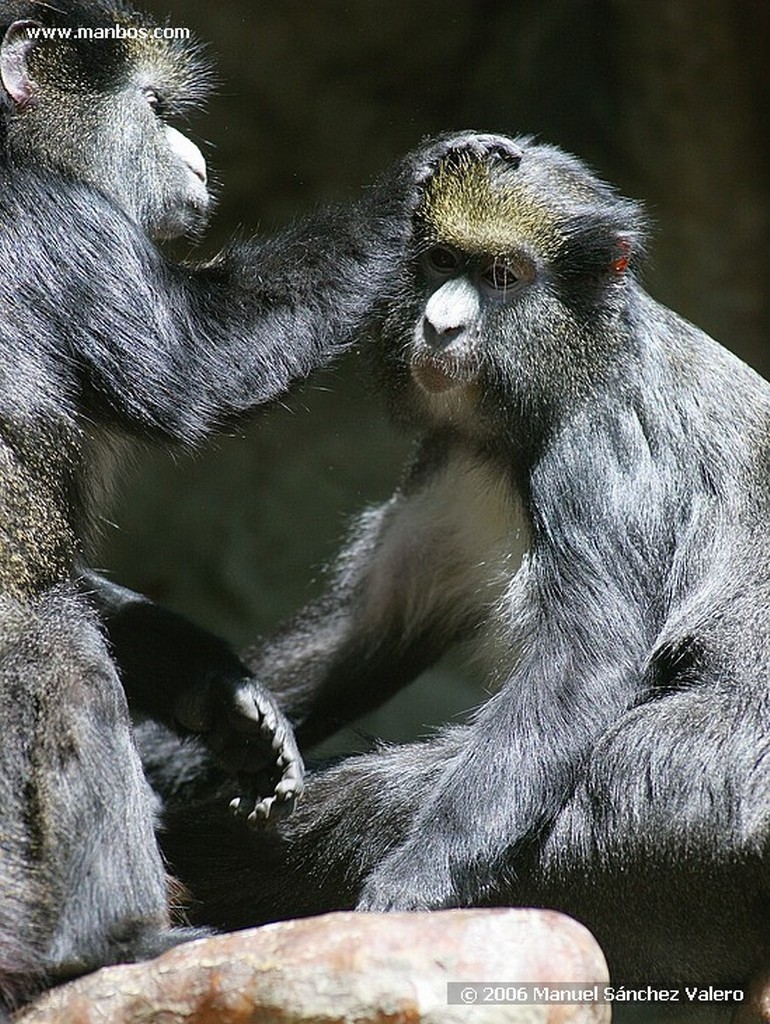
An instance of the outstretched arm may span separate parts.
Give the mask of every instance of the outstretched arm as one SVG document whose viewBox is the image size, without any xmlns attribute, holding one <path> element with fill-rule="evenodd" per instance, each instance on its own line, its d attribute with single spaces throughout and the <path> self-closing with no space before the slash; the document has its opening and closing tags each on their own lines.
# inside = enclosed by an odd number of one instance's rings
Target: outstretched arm
<svg viewBox="0 0 770 1024">
<path fill-rule="evenodd" d="M 133 222 L 105 198 L 83 184 L 57 182 L 56 220 L 47 215 L 43 176 L 30 177 L 28 190 L 19 190 L 9 230 L 41 237 L 40 245 L 24 245 L 25 258 L 5 268 L 5 286 L 24 298 L 30 319 L 24 330 L 40 336 L 37 349 L 56 362 L 50 373 L 57 386 L 45 399 L 61 404 L 75 417 L 84 406 L 92 416 L 139 435 L 193 444 L 215 429 L 280 395 L 347 344 L 370 316 L 404 250 L 422 185 L 446 154 L 471 150 L 506 152 L 512 143 L 503 138 L 469 134 L 431 142 L 401 161 L 355 204 L 322 210 L 272 238 L 233 244 L 207 265 L 170 264 Z M 47 341 L 52 332 L 60 334 L 62 345 L 51 347 Z M 80 314 L 75 320 L 66 313 L 76 304 Z"/>
<path fill-rule="evenodd" d="M 326 592 L 261 647 L 243 657 L 259 677 L 264 679 L 297 729 L 301 745 L 311 745 L 385 701 L 436 661 L 454 642 L 473 631 L 486 614 L 488 601 L 494 600 L 482 578 L 486 544 L 499 540 L 493 526 L 491 538 L 475 517 L 479 494 L 487 484 L 483 467 L 478 472 L 456 453 L 448 452 L 442 438 L 425 437 L 401 486 L 386 503 L 361 515 L 353 528 L 351 540 L 338 558 Z"/>
</svg>

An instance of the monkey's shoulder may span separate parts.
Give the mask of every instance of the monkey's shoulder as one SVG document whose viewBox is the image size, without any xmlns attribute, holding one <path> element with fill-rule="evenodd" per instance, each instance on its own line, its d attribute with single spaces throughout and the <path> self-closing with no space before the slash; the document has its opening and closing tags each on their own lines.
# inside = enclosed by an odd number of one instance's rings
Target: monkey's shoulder
<svg viewBox="0 0 770 1024">
<path fill-rule="evenodd" d="M 6 167 L 0 167 L 0 245 L 5 250 L 17 240 L 24 243 L 25 252 L 36 246 L 54 253 L 68 241 L 70 247 L 78 242 L 98 251 L 103 260 L 109 246 L 119 247 L 121 239 L 130 238 L 133 244 L 143 237 L 130 217 L 104 192 L 97 186 L 54 171 L 22 168 L 13 171 Z M 81 249 L 82 258 L 88 260 L 90 253 Z"/>
</svg>

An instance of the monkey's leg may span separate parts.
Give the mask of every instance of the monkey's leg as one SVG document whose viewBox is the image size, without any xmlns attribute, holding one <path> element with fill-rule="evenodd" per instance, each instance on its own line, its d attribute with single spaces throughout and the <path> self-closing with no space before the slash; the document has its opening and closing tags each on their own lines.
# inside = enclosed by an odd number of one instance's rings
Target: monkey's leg
<svg viewBox="0 0 770 1024">
<path fill-rule="evenodd" d="M 192 934 L 170 929 L 166 874 L 154 836 L 154 802 L 133 744 L 126 700 L 96 620 L 83 598 L 63 586 L 26 605 L 3 602 L 4 643 L 0 665 L 0 696 L 4 733 L 0 763 L 3 875 L 20 880 L 21 888 L 1 893 L 4 946 L 16 932 L 23 937 L 34 977 L 57 980 L 104 964 L 148 957 Z"/>
<path fill-rule="evenodd" d="M 539 868 L 524 890 L 526 901 L 558 907 L 588 924 L 611 957 L 615 977 L 647 983 L 654 981 L 709 984 L 745 979 L 770 950 L 770 712 L 766 690 L 744 679 L 697 686 L 667 694 L 626 714 L 596 745 L 580 785 L 558 817 L 545 842 Z"/>
<path fill-rule="evenodd" d="M 476 902 L 486 905 L 528 905 L 549 907 L 572 914 L 593 930 L 609 958 L 614 979 L 623 983 L 672 985 L 717 984 L 749 977 L 770 942 L 767 923 L 770 772 L 767 750 L 766 708 L 739 709 L 731 689 L 706 688 L 667 697 L 631 712 L 599 741 L 584 776 L 544 835 L 511 862 L 500 860 Z M 273 835 L 255 834 L 230 818 L 221 803 L 176 804 L 170 808 L 162 841 L 172 865 L 196 896 L 195 916 L 199 922 L 230 928 L 356 906 L 368 877 L 403 843 L 445 766 L 462 748 L 463 730 L 453 728 L 428 741 L 389 748 L 347 759 L 321 772 L 310 772 L 305 799 Z M 465 867 L 471 877 L 476 867 L 470 860 Z"/>
<path fill-rule="evenodd" d="M 183 788 L 166 801 L 159 838 L 171 868 L 194 895 L 190 915 L 194 922 L 229 929 L 355 907 L 366 877 L 403 838 L 447 757 L 451 756 L 457 743 L 452 730 L 430 741 L 378 749 L 372 753 L 346 758 L 337 765 L 308 773 L 306 793 L 292 815 L 267 832 L 255 832 L 233 817 L 221 800 L 188 801 Z M 202 773 L 201 750 L 179 747 L 173 760 L 178 769 L 186 762 L 194 775 Z"/>
</svg>

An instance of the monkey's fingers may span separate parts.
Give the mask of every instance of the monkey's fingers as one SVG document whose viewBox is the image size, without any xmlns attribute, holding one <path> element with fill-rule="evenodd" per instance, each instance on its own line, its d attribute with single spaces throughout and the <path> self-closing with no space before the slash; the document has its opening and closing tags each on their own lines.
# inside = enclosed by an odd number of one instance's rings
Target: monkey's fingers
<svg viewBox="0 0 770 1024">
<path fill-rule="evenodd" d="M 287 765 L 279 783 L 275 787 L 272 795 L 266 797 L 254 796 L 238 796 L 231 801 L 230 808 L 238 817 L 243 817 L 252 828 L 259 829 L 270 825 L 292 813 L 296 802 L 300 799 L 304 790 L 304 779 L 302 773 L 298 773 L 296 764 Z"/>
<path fill-rule="evenodd" d="M 490 133 L 483 133 L 465 132 L 447 140 L 448 156 L 458 156 L 467 155 L 477 159 L 482 159 L 492 156 L 498 157 L 516 164 L 520 162 L 523 152 L 520 144 L 509 137 Z"/>
<path fill-rule="evenodd" d="M 230 769 L 239 772 L 242 793 L 232 801 L 231 808 L 238 816 L 245 817 L 252 827 L 261 827 L 290 813 L 296 800 L 300 798 L 304 790 L 304 765 L 291 727 L 270 693 L 254 680 L 250 680 L 248 686 L 241 686 L 231 702 L 230 722 L 231 726 L 224 749 L 220 753 L 220 758 Z M 269 785 L 265 784 L 265 769 L 269 777 Z"/>
<path fill-rule="evenodd" d="M 226 726 L 226 740 L 220 756 L 229 760 L 228 767 L 232 770 L 242 772 L 254 772 L 272 764 L 284 775 L 289 769 L 299 778 L 303 777 L 304 767 L 291 725 L 280 710 L 273 696 L 255 680 L 251 679 L 239 686 L 229 702 Z"/>
<path fill-rule="evenodd" d="M 514 139 L 502 135 L 466 131 L 451 135 L 442 136 L 430 143 L 421 154 L 422 159 L 415 176 L 417 184 L 423 184 L 433 176 L 440 165 L 447 161 L 457 161 L 465 157 L 479 160 L 492 156 L 516 164 L 520 162 L 522 155 L 521 145 Z"/>
</svg>

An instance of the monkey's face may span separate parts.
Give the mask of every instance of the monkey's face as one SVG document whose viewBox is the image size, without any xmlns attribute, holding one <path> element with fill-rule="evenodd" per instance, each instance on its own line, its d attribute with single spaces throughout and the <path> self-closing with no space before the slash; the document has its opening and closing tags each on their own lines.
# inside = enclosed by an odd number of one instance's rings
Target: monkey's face
<svg viewBox="0 0 770 1024">
<path fill-rule="evenodd" d="M 198 103 L 207 89 L 207 70 L 191 45 L 154 38 L 150 23 L 113 0 L 65 0 L 60 4 L 30 7 L 35 17 L 12 22 L 0 44 L 0 95 L 7 111 L 6 146 L 14 165 L 52 168 L 102 189 L 154 238 L 167 238 L 195 232 L 204 226 L 209 206 L 205 161 L 197 146 L 168 122 Z M 81 24 L 92 27 L 92 36 L 81 38 L 75 32 Z M 57 37 L 53 28 L 71 35 Z M 120 39 L 110 35 L 118 30 L 124 34 Z"/>
<path fill-rule="evenodd" d="M 382 355 L 397 416 L 421 427 L 445 426 L 483 438 L 503 430 L 524 437 L 538 419 L 552 422 L 590 396 L 599 378 L 618 371 L 627 337 L 623 311 L 629 295 L 627 268 L 638 237 L 638 213 L 634 206 L 619 198 L 575 159 L 526 139 L 521 142 L 520 160 L 478 159 L 447 161 L 430 181 L 415 219 L 414 252 L 405 274 L 401 299 L 391 304 L 384 320 Z"/>
<path fill-rule="evenodd" d="M 210 205 L 206 162 L 199 148 L 167 120 L 172 102 L 160 76 L 151 67 L 145 71 L 138 67 L 121 92 L 110 95 L 103 103 L 103 112 L 95 127 L 94 151 L 104 153 L 104 159 L 84 168 L 84 175 L 92 175 L 95 184 L 110 181 L 110 190 L 120 204 L 155 238 L 173 238 L 188 234 L 196 234 L 205 226 Z"/>
<path fill-rule="evenodd" d="M 513 256 L 474 255 L 443 241 L 429 246 L 419 260 L 419 272 L 426 296 L 420 317 L 415 325 L 409 356 L 411 376 L 421 390 L 430 395 L 469 388 L 480 383 L 484 370 L 484 351 L 483 338 L 488 320 L 497 318 L 502 308 L 516 299 L 519 294 L 534 278 L 535 266 L 521 254 Z"/>
<path fill-rule="evenodd" d="M 458 239 L 446 238 L 417 224 L 415 254 L 405 270 L 400 296 L 389 302 L 382 324 L 382 337 L 375 366 L 385 384 L 394 417 L 407 425 L 449 427 L 479 437 L 487 436 L 499 426 L 499 405 L 506 397 L 498 395 L 501 363 L 507 365 L 518 333 L 516 323 L 520 308 L 528 306 L 528 293 L 536 286 L 537 266 L 522 247 L 509 249 L 506 253 L 461 244 Z"/>
<path fill-rule="evenodd" d="M 535 267 L 521 254 L 501 256 L 469 251 L 445 241 L 431 241 L 414 261 L 415 293 L 419 300 L 402 351 L 412 406 L 422 421 L 451 425 L 477 433 L 484 432 L 483 400 L 490 397 L 489 378 L 495 356 L 493 339 L 500 336 L 501 318 L 533 280 Z"/>
<path fill-rule="evenodd" d="M 542 261 L 531 239 L 522 231 L 518 211 L 485 162 L 474 160 L 441 168 L 429 184 L 415 223 L 415 252 L 411 266 L 414 303 L 406 343 L 401 349 L 410 393 L 410 405 L 424 423 L 451 425 L 478 435 L 489 432 L 489 424 L 499 422 L 499 401 L 494 382 L 500 379 L 500 365 L 505 362 L 508 377 L 510 357 L 520 335 L 517 322 L 543 284 Z M 511 174 L 518 164 L 513 160 Z"/>
</svg>

